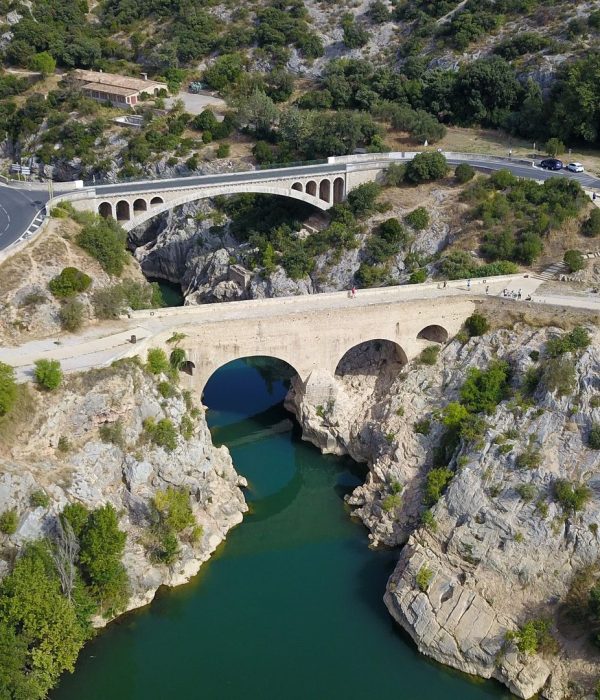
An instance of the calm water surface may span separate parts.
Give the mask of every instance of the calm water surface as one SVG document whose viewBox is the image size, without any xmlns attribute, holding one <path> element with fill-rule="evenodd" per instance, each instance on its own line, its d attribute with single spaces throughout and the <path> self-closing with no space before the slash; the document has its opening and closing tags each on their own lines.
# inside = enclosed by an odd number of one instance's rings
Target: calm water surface
<svg viewBox="0 0 600 700">
<path fill-rule="evenodd" d="M 314 447 L 302 442 L 281 405 L 287 383 L 242 361 L 229 364 L 212 377 L 204 396 L 214 441 L 229 446 L 236 467 L 250 482 L 247 497 L 252 510 L 190 585 L 160 593 L 151 607 L 122 617 L 83 649 L 74 675 L 66 675 L 52 700 L 162 700 L 168 698 L 214 700 L 368 700 L 376 698 L 407 700 L 479 700 L 511 697 L 497 683 L 475 681 L 423 659 L 393 623 L 381 599 L 398 553 L 369 551 L 365 529 L 350 518 L 342 497 L 364 479 L 364 469 L 351 461 L 321 455 Z"/>
</svg>

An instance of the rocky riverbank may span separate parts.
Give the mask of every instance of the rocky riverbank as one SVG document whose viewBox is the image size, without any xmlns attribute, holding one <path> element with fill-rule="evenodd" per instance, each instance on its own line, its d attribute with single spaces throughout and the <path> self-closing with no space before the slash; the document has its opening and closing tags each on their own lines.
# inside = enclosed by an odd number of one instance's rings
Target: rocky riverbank
<svg viewBox="0 0 600 700">
<path fill-rule="evenodd" d="M 38 539 L 52 531 L 57 515 L 68 503 L 79 503 L 90 509 L 111 503 L 119 514 L 119 526 L 128 535 L 123 560 L 129 579 L 131 592 L 127 609 L 137 608 L 150 602 L 159 587 L 180 585 L 190 579 L 224 539 L 229 529 L 240 523 L 247 508 L 241 489 L 246 481 L 235 472 L 227 449 L 213 447 L 202 407 L 193 406 L 192 397 L 175 387 L 166 391 L 167 377 L 151 375 L 131 360 L 108 368 L 66 378 L 64 385 L 56 392 L 38 392 L 32 389 L 25 395 L 11 425 L 2 424 L 0 464 L 0 513 L 16 508 L 18 523 L 15 534 L 1 536 L 3 556 L 0 560 L 0 575 L 9 571 L 9 563 L 27 541 Z M 152 520 L 152 497 L 171 486 L 188 492 L 196 527 L 196 537 L 179 537 L 177 560 L 168 566 L 156 560 L 150 535 Z M 165 449 L 152 440 L 148 428 L 148 420 L 160 421 L 169 420 L 176 430 L 174 449 Z M 98 619 L 95 624 L 104 624 L 106 620 Z"/>
<path fill-rule="evenodd" d="M 503 682 L 518 696 L 527 698 L 540 691 L 545 698 L 589 697 L 600 675 L 600 656 L 590 641 L 590 626 L 574 624 L 565 610 L 581 572 L 592 572 L 600 555 L 598 525 L 600 518 L 600 452 L 589 447 L 590 428 L 600 421 L 600 350 L 597 331 L 590 326 L 593 342 L 587 349 L 552 359 L 546 354 L 548 340 L 562 335 L 562 330 L 518 325 L 511 330 L 499 329 L 468 341 L 453 340 L 442 348 L 434 365 L 416 362 L 402 369 L 397 366 L 392 347 L 381 343 L 356 353 L 337 369 L 341 376 L 312 376 L 305 387 L 297 381 L 286 402 L 302 423 L 304 436 L 326 452 L 345 453 L 370 464 L 368 479 L 349 497 L 355 513 L 369 527 L 372 546 L 404 546 L 384 596 L 391 615 L 408 631 L 422 653 L 463 671 Z M 437 503 L 427 502 L 427 475 L 440 465 L 439 449 L 446 432 L 441 410 L 460 397 L 460 390 L 473 368 L 483 370 L 496 360 L 506 360 L 510 368 L 510 390 L 485 419 L 475 440 L 461 440 L 446 467 L 453 477 Z M 554 643 L 526 654 L 509 638 L 533 620 L 548 622 Z M 585 494 L 585 503 L 574 509 L 557 492 L 561 482 Z M 586 610 L 587 590 L 578 607 Z"/>
</svg>

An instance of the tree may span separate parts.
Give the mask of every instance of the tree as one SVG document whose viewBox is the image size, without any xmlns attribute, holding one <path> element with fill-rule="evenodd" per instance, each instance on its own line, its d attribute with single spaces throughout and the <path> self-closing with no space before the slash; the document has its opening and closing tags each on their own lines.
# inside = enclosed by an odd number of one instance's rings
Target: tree
<svg viewBox="0 0 600 700">
<path fill-rule="evenodd" d="M 374 182 L 367 182 L 357 187 L 353 190 L 349 192 L 347 197 L 348 203 L 354 215 L 358 217 L 363 216 L 373 211 L 376 200 L 381 191 L 381 186 Z"/>
<path fill-rule="evenodd" d="M 95 510 L 89 515 L 80 537 L 80 564 L 87 583 L 103 614 L 108 615 L 116 614 L 124 609 L 129 595 L 129 584 L 127 575 L 121 560 L 126 540 L 126 534 L 119 529 L 117 512 L 110 503 Z"/>
<path fill-rule="evenodd" d="M 14 670 L 16 664 L 22 663 L 21 673 L 22 679 L 11 678 L 12 689 L 3 697 L 27 700 L 42 700 L 64 671 L 73 671 L 75 661 L 80 650 L 90 633 L 89 623 L 79 620 L 74 606 L 62 595 L 60 583 L 54 569 L 47 542 L 42 541 L 25 546 L 11 573 L 4 577 L 0 584 L 0 645 L 12 636 L 16 643 L 16 647 L 10 658 L 10 664 Z M 24 686 L 28 694 L 18 696 L 14 687 Z M 1 656 L 0 677 L 6 672 L 5 657 Z"/>
<path fill-rule="evenodd" d="M 448 171 L 448 165 L 445 157 L 442 153 L 436 152 L 423 152 L 418 154 L 407 164 L 406 171 L 406 179 L 417 184 L 438 179 L 444 177 Z"/>
<path fill-rule="evenodd" d="M 69 600 L 71 600 L 76 581 L 77 571 L 76 563 L 78 558 L 79 550 L 79 543 L 77 538 L 69 521 L 66 519 L 57 518 L 55 524 L 55 530 L 54 534 L 52 556 L 61 585 L 63 595 Z"/>
<path fill-rule="evenodd" d="M 351 49 L 356 48 L 360 48 L 366 44 L 369 39 L 369 35 L 365 28 L 357 23 L 356 22 L 352 14 L 348 13 L 342 17 L 343 39 L 345 46 Z"/>
<path fill-rule="evenodd" d="M 40 72 L 45 77 L 54 73 L 56 66 L 56 62 L 50 53 L 46 51 L 33 55 L 29 61 L 29 66 L 31 70 Z"/>
<path fill-rule="evenodd" d="M 97 216 L 83 227 L 76 239 L 77 244 L 91 255 L 97 259 L 104 271 L 111 275 L 120 276 L 127 260 L 126 251 L 126 233 L 118 223 L 112 219 L 107 219 Z"/>
<path fill-rule="evenodd" d="M 210 67 L 206 69 L 203 76 L 206 83 L 215 90 L 221 91 L 227 88 L 232 88 L 241 76 L 245 65 L 245 59 L 242 54 L 235 53 L 233 54 L 225 54 L 218 57 Z"/>
<path fill-rule="evenodd" d="M 240 101 L 238 105 L 237 115 L 236 117 L 239 124 L 243 127 L 249 128 L 259 135 L 265 135 L 269 133 L 272 126 L 278 119 L 279 112 L 273 100 L 260 90 L 256 89 L 250 96 Z"/>
<path fill-rule="evenodd" d="M 385 23 L 391 19 L 390 13 L 388 8 L 385 3 L 381 0 L 373 0 L 370 5 L 367 13 L 372 22 L 379 24 Z"/>
<path fill-rule="evenodd" d="M 34 374 L 36 382 L 43 388 L 51 391 L 57 389 L 61 384 L 63 376 L 62 370 L 59 361 L 55 360 L 40 359 L 35 361 L 35 365 Z"/>
<path fill-rule="evenodd" d="M 563 142 L 556 138 L 550 138 L 546 143 L 545 147 L 548 154 L 555 157 L 565 152 L 566 148 Z"/>
<path fill-rule="evenodd" d="M 4 363 L 0 362 L 0 416 L 6 415 L 12 408 L 16 400 L 18 393 L 14 369 L 10 366 Z"/>
<path fill-rule="evenodd" d="M 501 400 L 505 398 L 508 385 L 509 367 L 507 361 L 495 360 L 490 363 L 488 368 L 484 370 L 474 367 L 469 370 L 467 377 L 461 388 L 460 394 L 461 402 L 472 413 L 484 412 L 491 415 Z"/>
<path fill-rule="evenodd" d="M 567 267 L 570 273 L 577 272 L 585 267 L 585 263 L 583 255 L 580 251 L 576 250 L 567 250 L 564 255 L 563 260 Z"/>
</svg>

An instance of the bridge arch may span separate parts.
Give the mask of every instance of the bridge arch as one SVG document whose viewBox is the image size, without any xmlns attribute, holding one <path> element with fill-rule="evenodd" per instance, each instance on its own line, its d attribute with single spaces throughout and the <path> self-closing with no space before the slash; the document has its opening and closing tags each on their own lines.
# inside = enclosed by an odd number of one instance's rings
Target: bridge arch
<svg viewBox="0 0 600 700">
<path fill-rule="evenodd" d="M 130 210 L 130 203 L 126 200 L 119 200 L 116 205 L 116 217 L 117 221 L 129 221 L 131 217 Z"/>
<path fill-rule="evenodd" d="M 137 198 L 133 204 L 133 208 L 134 216 L 139 213 L 147 211 L 148 207 L 147 201 L 142 198 Z"/>
<path fill-rule="evenodd" d="M 396 375 L 408 362 L 408 358 L 403 348 L 396 341 L 380 338 L 366 340 L 353 345 L 345 351 L 339 360 L 335 369 L 335 375 L 339 377 L 359 375 L 382 375 L 389 371 Z"/>
<path fill-rule="evenodd" d="M 324 201 L 329 202 L 331 201 L 331 183 L 329 179 L 322 179 L 319 185 L 319 198 Z"/>
<path fill-rule="evenodd" d="M 334 204 L 343 202 L 344 197 L 344 179 L 340 177 L 336 177 L 333 183 L 333 200 Z"/>
<path fill-rule="evenodd" d="M 297 182 L 292 185 L 292 189 L 297 191 L 302 192 L 304 191 L 303 185 L 301 182 Z"/>
<path fill-rule="evenodd" d="M 305 192 L 309 195 L 317 197 L 317 185 L 316 181 L 312 180 L 306 183 Z"/>
<path fill-rule="evenodd" d="M 441 325 L 432 324 L 425 327 L 417 334 L 417 339 L 421 339 L 439 343 L 447 342 L 449 335 L 448 331 Z"/>
<path fill-rule="evenodd" d="M 105 218 L 109 218 L 113 216 L 113 210 L 111 202 L 103 202 L 98 206 L 98 211 L 99 215 Z"/>
<path fill-rule="evenodd" d="M 283 379 L 290 380 L 297 375 L 301 381 L 305 379 L 292 363 L 291 359 L 285 359 L 279 354 L 244 353 L 237 357 L 223 358 L 223 360 L 211 368 L 204 379 L 200 388 L 202 395 L 208 389 L 212 378 L 220 371 L 237 361 L 242 361 L 255 368 L 267 383 Z M 189 364 L 194 365 L 194 363 L 188 361 Z"/>
<path fill-rule="evenodd" d="M 158 196 L 153 196 L 150 202 L 151 207 L 152 206 L 157 206 L 161 204 L 164 204 L 164 201 L 162 197 Z"/>
</svg>

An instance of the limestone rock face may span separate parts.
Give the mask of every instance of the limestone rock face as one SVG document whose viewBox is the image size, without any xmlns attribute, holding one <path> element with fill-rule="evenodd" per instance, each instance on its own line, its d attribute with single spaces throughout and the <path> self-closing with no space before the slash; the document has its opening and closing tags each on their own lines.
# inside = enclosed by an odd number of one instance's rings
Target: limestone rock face
<svg viewBox="0 0 600 700">
<path fill-rule="evenodd" d="M 575 575 L 600 559 L 600 544 L 597 534 L 600 517 L 600 453 L 586 446 L 591 424 L 600 422 L 600 348 L 596 334 L 590 347 L 573 360 L 575 371 L 572 393 L 561 397 L 539 384 L 531 400 L 522 399 L 524 373 L 539 366 L 535 352 L 544 353 L 545 340 L 562 332 L 557 329 L 536 330 L 522 325 L 513 330 L 497 330 L 463 345 L 454 340 L 442 349 L 436 366 L 413 364 L 399 372 L 388 358 L 356 354 L 348 359 L 341 376 L 311 375 L 304 385 L 296 382 L 286 401 L 299 417 L 305 437 L 327 452 L 346 453 L 369 464 L 368 480 L 348 498 L 369 530 L 372 545 L 403 546 L 397 566 L 386 587 L 385 602 L 392 616 L 408 631 L 421 652 L 468 673 L 497 678 L 519 697 L 529 698 L 537 692 L 553 700 L 568 697 L 568 684 L 575 682 L 584 690 L 594 688 L 600 669 L 597 653 L 589 644 L 587 630 L 564 625 L 561 604 Z M 436 450 L 443 432 L 438 410 L 456 398 L 470 368 L 484 368 L 496 357 L 510 362 L 513 397 L 501 402 L 493 415 L 487 416 L 484 434 L 474 443 L 463 443 L 448 467 L 455 473 L 443 497 L 431 508 L 427 526 L 422 524 L 424 482 L 428 471 L 436 464 Z M 549 619 L 561 652 L 557 655 L 522 655 L 505 637 L 529 619 Z M 557 479 L 587 486 L 590 498 L 583 511 L 564 511 L 554 494 Z M 539 456 L 529 468 L 520 466 L 519 455 L 532 451 Z M 418 587 L 417 576 L 421 570 L 430 572 L 429 586 Z"/>
<path fill-rule="evenodd" d="M 79 502 L 92 509 L 110 502 L 120 514 L 120 526 L 128 535 L 123 561 L 130 579 L 132 593 L 128 609 L 148 604 L 160 585 L 174 586 L 188 581 L 222 541 L 230 528 L 240 523 L 247 508 L 240 487 L 246 483 L 234 470 L 228 449 L 213 447 L 203 411 L 190 413 L 189 398 L 180 394 L 166 400 L 157 392 L 157 380 L 130 362 L 119 367 L 67 378 L 66 386 L 55 393 L 37 397 L 37 414 L 14 440 L 9 453 L 0 458 L 0 512 L 15 507 L 20 518 L 17 532 L 10 537 L 2 536 L 6 547 L 20 548 L 26 541 L 38 538 L 51 531 L 54 519 L 67 503 Z M 171 568 L 152 562 L 149 552 L 150 502 L 153 495 L 170 486 L 185 488 L 191 493 L 192 511 L 203 533 L 198 543 L 181 538 L 179 559 Z M 178 436 L 176 449 L 169 452 L 152 444 L 143 428 L 143 420 L 169 418 L 178 432 L 182 417 L 193 415 L 193 436 L 188 440 Z M 102 442 L 98 427 L 118 422 L 122 427 L 122 437 L 117 444 Z M 47 508 L 31 506 L 31 494 L 43 489 L 51 501 Z"/>
</svg>

